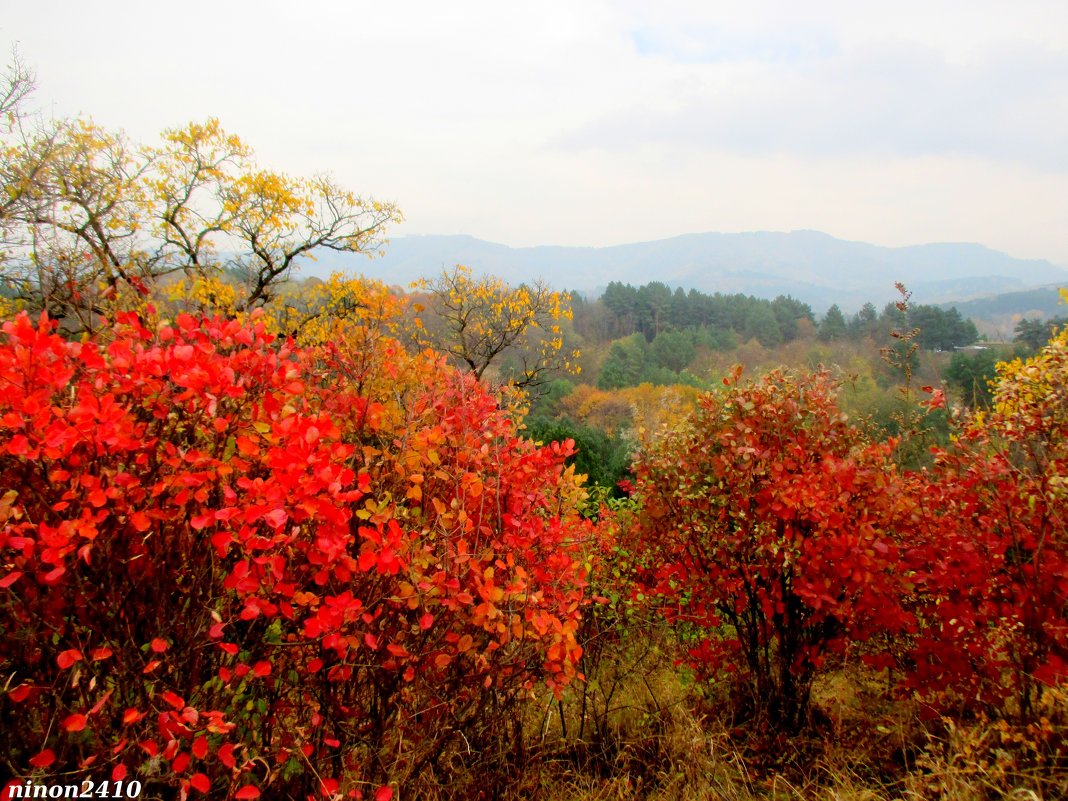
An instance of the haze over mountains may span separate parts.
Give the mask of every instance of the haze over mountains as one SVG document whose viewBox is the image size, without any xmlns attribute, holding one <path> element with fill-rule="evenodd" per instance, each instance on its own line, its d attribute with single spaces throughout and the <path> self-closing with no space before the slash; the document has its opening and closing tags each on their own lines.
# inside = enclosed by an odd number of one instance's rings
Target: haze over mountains
<svg viewBox="0 0 1068 801">
<path fill-rule="evenodd" d="M 540 278 L 555 288 L 598 294 L 611 280 L 640 285 L 655 281 L 704 292 L 743 293 L 769 299 L 784 293 L 810 304 L 818 315 L 835 302 L 847 313 L 870 301 L 879 306 L 897 297 L 893 282 L 902 280 L 913 293 L 915 302 L 935 304 L 1037 288 L 1068 285 L 1068 271 L 1048 261 L 1019 259 L 974 243 L 944 243 L 892 248 L 838 239 L 815 230 L 784 233 L 774 232 L 686 234 L 668 239 L 598 248 L 551 246 L 515 248 L 466 236 L 406 236 L 391 240 L 383 257 L 372 261 L 330 253 L 302 269 L 302 275 L 324 275 L 335 269 L 357 270 L 392 284 L 405 284 L 461 262 L 479 273 L 498 275 L 513 284 Z"/>
</svg>

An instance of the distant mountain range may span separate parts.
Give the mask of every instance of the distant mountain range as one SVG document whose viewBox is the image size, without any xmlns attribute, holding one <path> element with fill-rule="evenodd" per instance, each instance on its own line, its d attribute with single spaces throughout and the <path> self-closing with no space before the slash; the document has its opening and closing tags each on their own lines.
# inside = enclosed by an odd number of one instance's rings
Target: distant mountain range
<svg viewBox="0 0 1068 801">
<path fill-rule="evenodd" d="M 461 262 L 479 273 L 497 275 L 514 284 L 539 278 L 554 288 L 597 294 L 612 280 L 638 285 L 654 281 L 705 292 L 743 293 L 765 298 L 788 294 L 809 304 L 818 315 L 835 302 L 847 313 L 870 301 L 880 307 L 897 296 L 893 283 L 901 280 L 913 293 L 914 302 L 936 304 L 1068 283 L 1068 271 L 1048 261 L 1018 259 L 975 243 L 945 243 L 892 248 L 838 239 L 813 230 L 786 233 L 773 232 L 688 234 L 662 240 L 597 248 L 549 246 L 514 248 L 465 236 L 406 236 L 391 240 L 384 257 L 370 261 L 345 254 L 327 253 L 301 270 L 303 275 L 324 275 L 335 270 L 358 271 L 393 284 L 405 284 Z"/>
</svg>

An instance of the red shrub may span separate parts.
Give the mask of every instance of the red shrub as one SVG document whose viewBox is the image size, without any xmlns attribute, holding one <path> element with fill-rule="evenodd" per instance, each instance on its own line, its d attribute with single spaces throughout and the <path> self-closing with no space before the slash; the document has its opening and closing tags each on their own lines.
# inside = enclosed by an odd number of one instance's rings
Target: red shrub
<svg viewBox="0 0 1068 801">
<path fill-rule="evenodd" d="M 21 734 L 0 758 L 13 776 L 72 771 L 207 792 L 210 788 L 265 787 L 279 793 L 331 791 L 355 779 L 401 782 L 424 766 L 444 759 L 463 736 L 487 738 L 486 727 L 537 680 L 561 687 L 573 675 L 584 575 L 576 555 L 587 528 L 574 511 L 577 489 L 563 466 L 568 446 L 539 449 L 517 438 L 511 419 L 478 384 L 428 357 L 410 358 L 392 341 L 372 353 L 347 354 L 341 346 L 304 350 L 272 339 L 260 325 L 180 316 L 174 326 L 148 332 L 132 314 L 116 327 L 108 344 L 69 342 L 23 316 L 4 326 L 0 365 L 0 669 L 7 683 L 0 701 L 0 728 Z"/>
<path fill-rule="evenodd" d="M 909 554 L 919 587 L 918 608 L 922 624 L 907 682 L 938 710 L 954 707 L 1034 718 L 1037 700 L 1044 686 L 1064 682 L 1068 673 L 1068 367 L 1068 339 L 1063 334 L 1031 360 L 1002 367 L 991 413 L 968 421 L 953 446 L 939 451 L 925 504 L 929 528 Z"/>
<path fill-rule="evenodd" d="M 812 679 L 828 655 L 841 652 L 849 642 L 865 640 L 877 632 L 901 630 L 909 621 L 901 609 L 900 530 L 909 502 L 890 458 L 891 446 L 867 443 L 836 405 L 836 387 L 826 373 L 797 378 L 775 371 L 757 383 L 739 384 L 736 376 L 722 392 L 705 395 L 691 425 L 669 436 L 636 463 L 637 495 L 645 510 L 637 546 L 646 566 L 645 581 L 663 611 L 690 644 L 690 662 L 701 676 L 734 675 L 739 715 L 755 715 L 784 730 L 795 730 L 804 724 Z"/>
</svg>

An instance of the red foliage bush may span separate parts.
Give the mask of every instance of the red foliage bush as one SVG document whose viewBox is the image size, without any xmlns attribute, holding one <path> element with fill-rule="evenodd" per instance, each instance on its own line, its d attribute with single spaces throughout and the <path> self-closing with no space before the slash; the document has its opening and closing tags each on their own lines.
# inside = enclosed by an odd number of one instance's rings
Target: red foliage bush
<svg viewBox="0 0 1068 801">
<path fill-rule="evenodd" d="M 672 433 L 637 460 L 637 497 L 645 508 L 637 543 L 647 591 L 688 643 L 690 664 L 706 679 L 729 673 L 736 688 L 736 714 L 757 717 L 779 730 L 796 731 L 805 722 L 812 679 L 829 655 L 842 652 L 849 642 L 864 641 L 876 633 L 901 631 L 910 621 L 902 608 L 901 531 L 907 520 L 909 499 L 891 459 L 892 444 L 869 444 L 836 406 L 836 386 L 826 373 L 799 378 L 775 371 L 756 383 L 741 384 L 735 375 L 723 391 L 706 395 L 690 425 Z"/>
<path fill-rule="evenodd" d="M 579 552 L 589 527 L 575 511 L 579 488 L 563 465 L 569 444 L 540 448 L 518 438 L 511 418 L 480 385 L 428 356 L 410 357 L 388 340 L 371 353 L 347 352 L 342 345 L 303 349 L 272 339 L 259 324 L 179 316 L 174 325 L 148 331 L 134 315 L 125 315 L 106 343 L 65 341 L 44 318 L 36 325 L 24 315 L 5 325 L 0 350 L 0 559 L 0 729 L 20 734 L 0 757 L 4 770 L 15 776 L 54 776 L 69 772 L 204 793 L 234 792 L 243 798 L 269 786 L 273 797 L 365 792 L 367 787 L 405 782 L 429 765 L 443 770 L 460 743 L 470 753 L 489 746 L 517 699 L 539 681 L 560 688 L 571 678 L 580 651 L 574 639 L 586 586 Z"/>
<path fill-rule="evenodd" d="M 1035 720 L 1036 702 L 1045 687 L 1068 679 L 1068 346 L 1068 340 L 1062 335 L 1031 360 L 1002 367 L 991 413 L 969 420 L 952 446 L 939 450 L 923 504 L 926 526 L 909 551 L 909 566 L 917 581 L 916 607 L 922 624 L 905 677 L 906 685 L 920 694 L 935 711 L 978 711 Z"/>
</svg>

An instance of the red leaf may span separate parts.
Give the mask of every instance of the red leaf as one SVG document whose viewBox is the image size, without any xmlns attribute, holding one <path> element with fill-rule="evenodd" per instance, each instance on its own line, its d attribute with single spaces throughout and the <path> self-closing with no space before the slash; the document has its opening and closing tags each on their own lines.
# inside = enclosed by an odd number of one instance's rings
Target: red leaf
<svg viewBox="0 0 1068 801">
<path fill-rule="evenodd" d="M 207 754 L 209 750 L 209 746 L 207 738 L 203 736 L 199 736 L 192 744 L 191 751 L 194 756 L 199 759 L 203 759 Z"/>
<path fill-rule="evenodd" d="M 269 676 L 272 670 L 272 664 L 268 661 L 263 660 L 256 662 L 252 669 L 253 672 L 256 676 L 263 677 Z"/>
<path fill-rule="evenodd" d="M 143 718 L 143 714 L 135 708 L 129 708 L 125 710 L 123 717 L 123 724 L 126 725 L 137 721 Z"/>
<path fill-rule="evenodd" d="M 261 793 L 256 787 L 247 784 L 237 791 L 234 796 L 235 799 L 255 799 L 259 797 Z"/>
<path fill-rule="evenodd" d="M 276 509 L 264 515 L 264 519 L 274 528 L 280 528 L 285 525 L 285 524 L 288 519 L 288 515 L 284 509 Z"/>
<path fill-rule="evenodd" d="M 102 647 L 93 650 L 90 652 L 90 656 L 93 661 L 99 661 L 108 658 L 113 655 L 112 649 L 108 647 Z"/>
<path fill-rule="evenodd" d="M 184 698 L 169 690 L 162 693 L 161 696 L 164 701 L 177 710 L 181 710 L 185 705 Z"/>
<path fill-rule="evenodd" d="M 116 782 L 124 780 L 127 774 L 127 769 L 125 765 L 119 762 L 113 769 L 111 773 L 111 778 L 112 782 Z"/>
<path fill-rule="evenodd" d="M 90 716 L 98 713 L 108 701 L 115 691 L 113 689 L 109 689 L 93 706 L 88 713 Z"/>
<path fill-rule="evenodd" d="M 13 571 L 2 579 L 0 579 L 0 590 L 9 587 L 24 574 L 20 571 Z"/>
<path fill-rule="evenodd" d="M 8 695 L 15 703 L 20 702 L 25 700 L 29 696 L 33 686 L 26 684 L 21 684 L 9 690 Z"/>
<path fill-rule="evenodd" d="M 57 664 L 62 669 L 66 669 L 84 658 L 82 652 L 77 649 L 69 649 L 60 653 L 57 657 Z"/>
<path fill-rule="evenodd" d="M 38 768 L 45 768 L 53 764 L 56 758 L 54 752 L 50 749 L 45 749 L 29 760 L 29 764 L 33 767 Z"/>
<path fill-rule="evenodd" d="M 210 789 L 211 785 L 210 779 L 203 773 L 197 773 L 190 777 L 190 786 L 202 793 L 208 793 Z"/>
<path fill-rule="evenodd" d="M 236 765 L 236 761 L 233 755 L 234 748 L 233 744 L 228 743 L 219 748 L 218 755 L 219 760 L 228 768 L 233 769 Z"/>
<path fill-rule="evenodd" d="M 434 616 L 428 612 L 421 617 L 419 621 L 419 625 L 421 629 L 425 630 L 429 630 L 432 626 L 434 622 Z"/>
<path fill-rule="evenodd" d="M 387 786 L 381 786 L 376 791 L 374 797 L 375 801 L 391 801 L 393 794 L 393 790 Z"/>
<path fill-rule="evenodd" d="M 199 532 L 215 520 L 214 516 L 211 512 L 195 516 L 190 519 L 190 527 Z"/>
<path fill-rule="evenodd" d="M 169 645 L 166 641 L 160 638 L 155 638 L 151 641 L 150 646 L 151 650 L 156 653 L 163 653 L 168 649 Z"/>
<path fill-rule="evenodd" d="M 77 732 L 86 729 L 87 720 L 85 714 L 76 713 L 65 718 L 61 725 L 67 732 Z"/>
<path fill-rule="evenodd" d="M 187 769 L 191 761 L 189 754 L 185 752 L 181 752 L 172 760 L 171 767 L 172 771 L 176 773 L 182 773 Z"/>
</svg>

